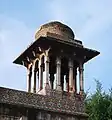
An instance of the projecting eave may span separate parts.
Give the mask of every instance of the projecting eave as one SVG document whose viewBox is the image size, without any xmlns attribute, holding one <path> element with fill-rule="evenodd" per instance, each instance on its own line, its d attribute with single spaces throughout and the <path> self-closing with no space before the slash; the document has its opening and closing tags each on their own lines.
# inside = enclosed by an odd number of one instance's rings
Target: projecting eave
<svg viewBox="0 0 112 120">
<path fill-rule="evenodd" d="M 88 61 L 97 56 L 101 53 L 97 51 L 92 49 L 87 48 L 83 48 L 84 50 L 84 63 L 88 62 Z"/>
<path fill-rule="evenodd" d="M 25 61 L 27 56 L 28 54 L 29 56 L 28 52 L 31 50 L 33 50 L 33 47 L 36 43 L 36 41 L 33 42 L 27 47 L 28 48 L 24 50 L 13 62 L 13 63 L 23 65 L 23 61 Z"/>
<path fill-rule="evenodd" d="M 65 44 L 67 47 L 67 45 L 70 46 L 75 47 L 73 46 L 84 47 L 82 45 L 77 42 L 74 41 L 74 43 L 71 42 L 66 40 L 64 41 L 65 40 L 58 38 L 60 39 L 51 37 L 48 35 L 44 36 L 39 36 L 37 40 L 36 40 L 27 47 L 27 49 L 22 52 L 13 62 L 13 63 L 23 65 L 23 61 L 26 61 L 26 58 L 27 56 L 31 58 L 33 57 L 31 52 L 34 51 L 36 53 L 41 53 L 39 51 L 39 47 L 42 47 L 40 46 L 45 47 L 48 45 L 53 45 L 54 43 L 54 45 L 59 43 L 60 44 Z"/>
<path fill-rule="evenodd" d="M 81 54 L 84 58 L 84 63 L 88 61 L 96 56 L 100 54 L 100 52 L 98 52 L 98 51 L 83 47 L 83 46 L 74 42 L 75 43 L 70 42 L 66 40 L 64 42 L 64 40 L 51 37 L 48 36 L 46 37 L 41 36 L 37 39 L 39 40 L 36 40 L 31 44 L 30 45 L 22 54 L 13 61 L 13 63 L 22 65 L 24 64 L 23 61 L 27 63 L 28 63 L 27 57 L 32 59 L 34 58 L 33 53 L 34 52 L 36 54 L 41 54 L 40 50 L 39 52 L 39 47 L 41 47 L 45 48 L 46 46 L 50 46 L 54 48 L 52 49 L 57 49 L 57 46 L 60 46 L 59 49 L 67 49 L 71 51 L 71 52 L 75 52 L 75 53 L 80 55 Z"/>
</svg>

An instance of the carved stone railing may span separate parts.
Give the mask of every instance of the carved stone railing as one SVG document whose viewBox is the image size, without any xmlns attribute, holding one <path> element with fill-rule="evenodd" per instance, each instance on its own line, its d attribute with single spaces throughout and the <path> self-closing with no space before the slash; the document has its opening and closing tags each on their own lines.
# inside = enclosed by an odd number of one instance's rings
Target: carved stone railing
<svg viewBox="0 0 112 120">
<path fill-rule="evenodd" d="M 72 114 L 77 115 L 77 114 L 79 115 L 86 116 L 86 114 L 84 112 L 84 102 L 83 97 L 79 96 L 80 95 L 75 95 L 59 92 L 58 92 L 54 90 L 47 91 L 48 94 L 44 96 L 45 95 L 40 95 L 32 93 L 29 93 L 21 91 L 9 89 L 0 87 L 0 103 L 5 103 L 9 104 L 22 106 L 32 108 L 32 107 L 37 109 L 41 109 L 44 110 L 57 112 L 64 113 Z"/>
</svg>

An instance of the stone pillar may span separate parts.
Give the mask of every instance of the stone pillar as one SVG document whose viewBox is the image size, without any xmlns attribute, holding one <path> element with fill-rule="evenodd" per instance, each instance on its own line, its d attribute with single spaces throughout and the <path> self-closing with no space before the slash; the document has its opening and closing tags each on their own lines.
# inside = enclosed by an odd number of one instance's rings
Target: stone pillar
<svg viewBox="0 0 112 120">
<path fill-rule="evenodd" d="M 45 82 L 44 80 L 45 87 L 49 89 L 50 88 L 49 83 L 49 56 L 47 54 L 45 57 Z"/>
<path fill-rule="evenodd" d="M 84 84 L 83 73 L 84 69 L 83 68 L 83 64 L 84 63 L 80 62 L 79 67 L 79 78 L 80 90 L 80 94 L 83 94 L 84 90 Z"/>
<path fill-rule="evenodd" d="M 74 67 L 74 72 L 73 76 L 74 84 L 74 90 L 76 94 L 77 92 L 77 67 Z"/>
<path fill-rule="evenodd" d="M 73 92 L 73 60 L 71 59 L 69 59 L 68 68 L 69 66 L 69 91 L 72 92 Z"/>
<path fill-rule="evenodd" d="M 28 71 L 27 78 L 27 91 L 30 92 L 31 92 L 31 83 L 32 71 L 32 65 L 29 67 L 28 68 L 27 73 Z"/>
<path fill-rule="evenodd" d="M 37 73 L 36 75 L 37 71 L 38 70 L 34 69 L 34 81 L 33 92 L 36 93 L 36 85 Z"/>
<path fill-rule="evenodd" d="M 57 57 L 56 62 L 56 82 L 57 80 L 56 89 L 60 91 L 61 91 L 61 58 L 59 57 Z"/>
<path fill-rule="evenodd" d="M 39 90 L 42 90 L 43 86 L 42 88 L 43 80 L 43 66 L 41 58 L 39 61 Z"/>
</svg>

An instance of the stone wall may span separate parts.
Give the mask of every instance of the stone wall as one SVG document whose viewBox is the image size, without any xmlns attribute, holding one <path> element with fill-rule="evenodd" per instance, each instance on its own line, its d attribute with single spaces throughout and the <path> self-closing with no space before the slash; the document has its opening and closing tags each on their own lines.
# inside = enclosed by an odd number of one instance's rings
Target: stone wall
<svg viewBox="0 0 112 120">
<path fill-rule="evenodd" d="M 0 87 L 0 104 L 6 104 L 18 106 L 24 107 L 30 109 L 38 110 L 40 111 L 44 111 L 44 113 L 38 113 L 40 112 L 35 113 L 41 114 L 42 119 L 41 120 L 77 120 L 77 119 L 79 120 L 78 117 L 81 118 L 86 118 L 87 116 L 88 115 L 84 113 L 84 101 L 82 96 L 78 95 L 69 94 L 55 91 L 56 90 L 51 91 L 47 91 L 48 94 L 44 96 L 45 95 L 40 95 L 32 93 L 29 93 L 21 91 L 14 90 Z M 49 117 L 50 115 L 50 119 L 46 118 L 47 117 Z M 66 117 L 66 115 L 68 116 L 70 117 Z M 79 119 L 82 120 L 84 119 Z M 37 114 L 36 116 L 38 116 Z M 38 118 L 37 120 L 39 120 Z M 45 116 L 45 119 L 44 118 Z"/>
<path fill-rule="evenodd" d="M 4 113 L 2 112 L 0 112 L 0 120 L 87 120 L 87 117 L 86 117 L 71 115 L 63 113 L 64 114 L 52 112 L 41 110 L 37 109 L 39 110 L 31 109 L 26 109 L 26 113 L 27 113 L 26 115 L 21 111 L 20 110 L 17 106 L 16 109 L 16 111 L 17 111 L 15 115 L 15 110 L 14 112 L 15 109 L 12 108 L 15 106 L 10 106 L 10 108 L 6 107 L 7 106 L 2 106 L 3 108 L 1 109 L 4 109 Z M 13 114 L 10 114 L 10 111 L 13 111 Z M 22 110 L 22 107 L 21 108 Z"/>
</svg>

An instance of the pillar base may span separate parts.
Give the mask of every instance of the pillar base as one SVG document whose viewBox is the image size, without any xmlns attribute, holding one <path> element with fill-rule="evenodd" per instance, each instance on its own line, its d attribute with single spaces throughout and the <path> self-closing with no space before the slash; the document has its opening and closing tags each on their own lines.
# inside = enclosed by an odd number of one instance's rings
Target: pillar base
<svg viewBox="0 0 112 120">
<path fill-rule="evenodd" d="M 48 83 L 46 83 L 44 88 L 40 90 L 38 90 L 37 94 L 44 95 L 49 95 L 50 93 L 49 94 L 50 87 Z"/>
<path fill-rule="evenodd" d="M 73 87 L 69 87 L 69 91 L 70 93 L 74 93 L 74 91 Z"/>
<path fill-rule="evenodd" d="M 84 95 L 84 91 L 80 91 L 79 93 L 80 95 Z"/>
<path fill-rule="evenodd" d="M 61 91 L 62 91 L 62 89 L 60 85 L 58 85 L 56 89 L 56 90 Z"/>
<path fill-rule="evenodd" d="M 41 90 L 40 90 L 36 93 L 42 95 L 47 95 L 48 94 L 46 90 L 47 89 L 43 89 Z"/>
<path fill-rule="evenodd" d="M 45 83 L 45 89 L 49 90 L 50 88 L 50 87 L 49 83 Z"/>
</svg>

